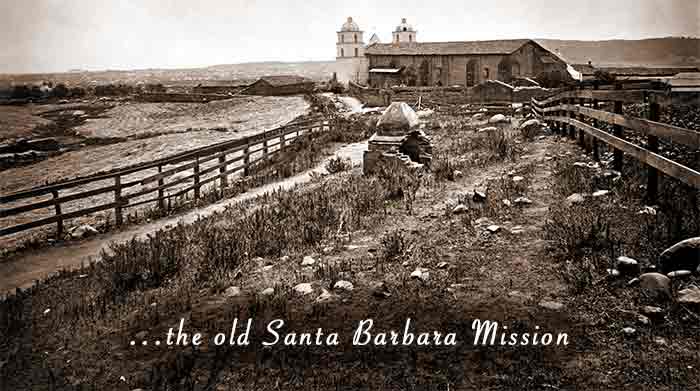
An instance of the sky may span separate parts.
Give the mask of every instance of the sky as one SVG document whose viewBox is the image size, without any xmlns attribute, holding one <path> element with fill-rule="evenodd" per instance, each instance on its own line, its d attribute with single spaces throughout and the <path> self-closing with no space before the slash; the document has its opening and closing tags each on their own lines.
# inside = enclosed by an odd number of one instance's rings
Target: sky
<svg viewBox="0 0 700 391">
<path fill-rule="evenodd" d="M 693 0 L 496 0 L 404 1 L 354 0 L 339 1 L 327 0 L 275 1 L 264 0 L 0 0 L 0 73 L 60 72 L 72 69 L 100 70 L 109 69 L 182 68 L 260 61 L 318 61 L 333 60 L 335 55 L 336 32 L 350 15 L 365 32 L 365 42 L 375 31 L 383 42 L 391 41 L 391 32 L 403 17 L 416 27 L 418 41 L 448 41 L 515 38 L 577 39 L 584 40 L 631 39 L 671 36 L 700 36 L 700 2 Z"/>
</svg>

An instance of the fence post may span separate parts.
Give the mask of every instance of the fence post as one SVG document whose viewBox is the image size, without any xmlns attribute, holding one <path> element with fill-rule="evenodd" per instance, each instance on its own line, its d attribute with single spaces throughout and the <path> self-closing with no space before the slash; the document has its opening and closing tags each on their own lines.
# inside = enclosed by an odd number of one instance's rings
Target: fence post
<svg viewBox="0 0 700 391">
<path fill-rule="evenodd" d="M 219 164 L 222 166 L 219 168 L 220 178 L 220 187 L 223 189 L 228 186 L 228 181 L 227 176 L 225 173 L 227 169 L 227 165 L 225 164 L 226 160 L 226 156 L 225 154 L 220 157 L 219 158 Z"/>
<path fill-rule="evenodd" d="M 569 128 L 569 136 L 572 140 L 576 138 L 576 128 L 574 125 L 570 125 Z M 568 101 L 568 105 L 571 106 L 575 105 L 575 99 L 571 98 Z M 575 115 L 573 111 L 569 111 L 568 116 L 569 118 L 574 119 L 575 119 Z"/>
<path fill-rule="evenodd" d="M 200 181 L 200 177 L 199 173 L 200 169 L 199 164 L 199 156 L 195 156 L 194 175 L 194 197 L 197 201 L 200 197 L 200 187 L 199 185 Z"/>
<path fill-rule="evenodd" d="M 264 134 L 263 147 L 263 155 L 262 159 L 263 161 L 267 160 L 268 156 L 268 133 L 266 130 Z"/>
<path fill-rule="evenodd" d="M 578 129 L 578 141 L 579 145 L 587 149 L 585 144 L 584 141 L 584 132 L 582 129 Z M 577 120 L 580 122 L 585 123 L 584 115 L 580 113 L 579 114 Z M 581 98 L 579 101 L 579 107 L 584 107 L 585 105 L 585 99 Z"/>
<path fill-rule="evenodd" d="M 613 154 L 613 168 L 617 171 L 622 172 L 623 152 L 618 149 L 614 149 Z M 618 125 L 613 125 L 613 135 L 619 138 L 623 138 L 623 131 L 622 126 Z M 614 113 L 619 114 L 623 114 L 623 101 L 614 101 Z M 621 90 L 621 84 L 617 83 L 614 90 Z"/>
<path fill-rule="evenodd" d="M 62 214 L 61 207 L 60 203 L 57 202 L 55 205 L 55 210 L 56 216 L 59 216 L 58 218 L 57 225 L 57 239 L 61 239 L 63 232 L 63 221 L 61 217 L 60 216 Z M 53 190 L 52 192 L 53 198 L 55 201 L 58 197 L 59 199 L 59 194 L 58 190 Z"/>
<path fill-rule="evenodd" d="M 121 226 L 123 223 L 122 207 L 121 190 L 121 180 L 120 175 L 115 175 L 115 181 L 114 198 L 116 206 L 115 207 L 115 222 L 117 226 Z"/>
<path fill-rule="evenodd" d="M 593 155 L 594 161 L 599 162 L 600 160 L 599 150 L 599 146 L 598 141 L 596 137 L 592 137 L 592 141 Z M 598 110 L 599 104 L 597 99 L 594 99 L 592 103 L 592 109 Z M 600 125 L 599 120 L 593 120 L 593 126 L 598 129 Z M 598 91 L 599 87 L 598 82 L 595 81 L 593 89 Z"/>
<path fill-rule="evenodd" d="M 654 167 L 648 166 L 647 168 L 648 172 L 647 195 L 647 200 L 650 204 L 654 204 L 657 200 L 658 184 L 658 172 Z M 660 108 L 658 103 L 652 98 L 651 100 L 647 93 L 647 100 L 649 103 L 649 120 L 657 122 L 659 121 L 660 113 Z M 647 142 L 647 150 L 657 154 L 659 145 L 657 136 L 648 133 Z"/>
<path fill-rule="evenodd" d="M 164 198 L 164 191 L 162 187 L 164 186 L 164 179 L 159 177 L 158 182 L 158 205 L 160 210 L 162 211 L 165 209 Z M 158 173 L 161 174 L 162 172 L 162 165 L 158 165 Z"/>
<path fill-rule="evenodd" d="M 249 176 L 249 171 L 250 155 L 249 150 L 250 152 L 250 143 L 248 139 L 245 149 L 243 150 L 244 156 L 244 170 L 243 175 L 245 176 Z"/>
</svg>

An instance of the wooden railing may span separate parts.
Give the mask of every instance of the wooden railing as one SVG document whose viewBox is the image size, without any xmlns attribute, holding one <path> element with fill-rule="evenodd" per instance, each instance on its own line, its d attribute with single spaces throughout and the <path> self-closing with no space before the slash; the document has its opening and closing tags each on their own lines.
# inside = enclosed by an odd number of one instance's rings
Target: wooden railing
<svg viewBox="0 0 700 391">
<path fill-rule="evenodd" d="M 56 224 L 59 238 L 64 233 L 64 221 L 106 210 L 114 210 L 115 223 L 118 227 L 123 224 L 124 210 L 152 202 L 162 209 L 166 209 L 166 200 L 193 192 L 195 200 L 201 197 L 201 189 L 208 184 L 218 182 L 222 188 L 227 186 L 229 176 L 241 171 L 244 176 L 248 176 L 250 167 L 283 150 L 288 142 L 306 132 L 330 129 L 332 124 L 322 118 L 317 117 L 308 120 L 298 121 L 248 137 L 214 144 L 148 162 L 38 187 L 0 196 L 0 205 L 13 205 L 7 208 L 0 209 L 0 227 L 0 237 L 51 224 Z M 61 207 L 72 201 L 84 200 L 96 196 L 110 198 L 103 204 L 67 212 Z M 7 226 L 17 221 L 17 216 L 44 208 L 54 208 L 53 216 L 32 218 L 28 222 Z M 175 192 L 166 194 L 168 188 Z"/>
<path fill-rule="evenodd" d="M 574 89 L 562 92 L 541 101 L 533 99 L 531 103 L 532 111 L 535 115 L 549 123 L 551 128 L 560 133 L 567 134 L 571 137 L 577 137 L 580 145 L 584 146 L 584 134 L 591 136 L 593 140 L 592 146 L 594 159 L 599 161 L 598 142 L 602 142 L 613 147 L 613 168 L 621 172 L 623 154 L 627 154 L 647 165 L 647 202 L 656 202 L 658 187 L 658 171 L 677 179 L 696 188 L 700 188 L 700 172 L 669 159 L 659 154 L 659 138 L 678 144 L 682 144 L 696 150 L 700 150 L 700 132 L 659 122 L 661 106 L 670 104 L 670 99 L 664 90 L 625 90 L 618 85 L 616 90 L 586 89 Z M 648 103 L 647 118 L 637 118 L 623 114 L 623 103 Z M 646 136 L 646 148 L 625 139 L 625 128 L 639 135 Z M 613 113 L 599 109 L 601 102 L 614 102 Z M 602 123 L 612 125 L 612 133 L 599 129 Z"/>
</svg>

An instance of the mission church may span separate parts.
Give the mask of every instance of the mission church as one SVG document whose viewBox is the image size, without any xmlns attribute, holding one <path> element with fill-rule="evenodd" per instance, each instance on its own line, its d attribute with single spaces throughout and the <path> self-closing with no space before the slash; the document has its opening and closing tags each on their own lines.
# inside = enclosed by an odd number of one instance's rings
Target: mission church
<svg viewBox="0 0 700 391">
<path fill-rule="evenodd" d="M 373 34 L 368 43 L 364 44 L 363 31 L 350 16 L 337 33 L 337 44 L 336 63 L 338 79 L 342 82 L 352 81 L 359 84 L 374 87 L 389 87 L 395 85 L 420 86 L 474 86 L 486 80 L 498 80 L 509 84 L 514 78 L 535 78 L 546 73 L 561 81 L 568 76 L 567 65 L 564 60 L 531 39 L 445 42 L 419 42 L 416 30 L 404 18 L 392 33 L 392 43 L 381 43 L 377 35 Z"/>
</svg>

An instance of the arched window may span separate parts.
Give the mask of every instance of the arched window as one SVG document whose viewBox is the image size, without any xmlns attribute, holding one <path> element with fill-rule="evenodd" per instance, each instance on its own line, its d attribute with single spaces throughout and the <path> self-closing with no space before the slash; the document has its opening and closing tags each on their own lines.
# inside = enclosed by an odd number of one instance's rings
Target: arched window
<svg viewBox="0 0 700 391">
<path fill-rule="evenodd" d="M 489 69 L 490 68 L 486 67 L 484 69 L 484 78 L 485 80 L 489 80 L 490 74 Z"/>
<path fill-rule="evenodd" d="M 344 50 L 342 47 L 340 50 L 341 55 L 339 56 L 344 57 Z"/>
<path fill-rule="evenodd" d="M 357 34 L 354 34 L 354 42 L 357 43 L 358 41 Z"/>
<path fill-rule="evenodd" d="M 355 57 L 358 57 L 359 55 L 359 51 L 357 47 L 356 49 L 355 47 L 354 52 Z"/>
</svg>

